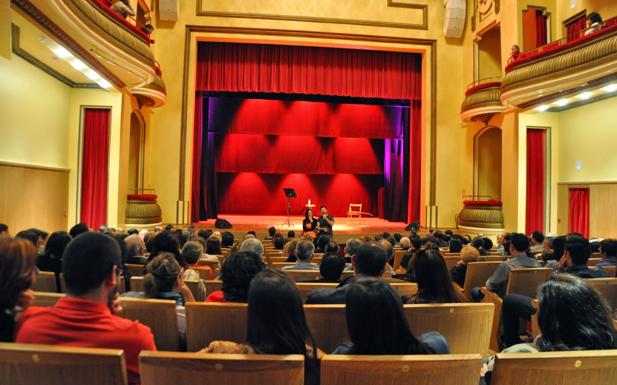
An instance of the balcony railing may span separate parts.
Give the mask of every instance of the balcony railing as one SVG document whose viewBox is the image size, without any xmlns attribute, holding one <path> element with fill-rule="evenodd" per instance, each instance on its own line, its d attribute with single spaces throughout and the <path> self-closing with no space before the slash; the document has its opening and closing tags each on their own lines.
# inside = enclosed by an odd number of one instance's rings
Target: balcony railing
<svg viewBox="0 0 617 385">
<path fill-rule="evenodd" d="M 469 84 L 465 93 L 465 98 L 461 107 L 461 120 L 468 121 L 478 119 L 497 113 L 501 112 L 505 109 L 500 100 L 501 88 L 502 83 L 501 78 L 493 77 L 475 81 Z"/>
<path fill-rule="evenodd" d="M 129 17 L 129 19 L 126 18 L 114 11 L 110 6 L 115 1 L 103 0 L 88 0 L 95 5 L 104 12 L 114 18 L 118 22 L 122 25 L 130 32 L 134 34 L 144 41 L 148 45 L 152 43 L 152 41 L 149 34 L 146 33 L 141 29 L 146 25 L 140 26 L 135 18 Z M 142 7 L 141 10 L 144 14 L 149 14 L 149 10 L 144 2 L 139 2 L 138 7 Z M 144 9 L 143 7 L 147 7 Z"/>
</svg>

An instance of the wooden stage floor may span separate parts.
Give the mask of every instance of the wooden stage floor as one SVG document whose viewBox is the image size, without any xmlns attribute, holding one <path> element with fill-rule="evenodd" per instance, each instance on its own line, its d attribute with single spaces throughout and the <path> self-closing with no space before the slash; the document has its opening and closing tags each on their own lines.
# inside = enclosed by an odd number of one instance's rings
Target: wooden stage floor
<svg viewBox="0 0 617 385">
<path fill-rule="evenodd" d="M 255 231 L 260 239 L 267 233 L 267 229 L 272 226 L 276 227 L 278 231 L 286 235 L 288 231 L 293 230 L 298 234 L 301 234 L 303 216 L 292 216 L 292 226 L 282 225 L 286 221 L 286 216 L 232 215 L 219 214 L 219 218 L 227 219 L 232 225 L 231 231 L 236 236 L 242 236 L 251 230 Z M 357 237 L 361 235 L 373 235 L 385 232 L 396 233 L 394 232 L 406 233 L 404 229 L 407 224 L 403 222 L 393 222 L 383 219 L 371 217 L 363 218 L 359 219 L 355 218 L 348 221 L 347 217 L 335 217 L 335 223 L 333 229 L 334 237 L 337 242 L 343 242 L 349 238 Z M 214 228 L 215 219 L 193 223 L 198 228 Z"/>
</svg>

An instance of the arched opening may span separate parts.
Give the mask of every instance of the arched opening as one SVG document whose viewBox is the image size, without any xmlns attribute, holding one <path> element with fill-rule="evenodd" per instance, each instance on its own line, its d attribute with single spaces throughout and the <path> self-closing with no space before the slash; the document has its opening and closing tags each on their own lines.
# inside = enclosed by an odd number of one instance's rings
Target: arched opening
<svg viewBox="0 0 617 385">
<path fill-rule="evenodd" d="M 144 150 L 145 128 L 145 123 L 142 116 L 139 111 L 134 111 L 131 116 L 129 151 L 128 189 L 128 193 L 139 193 L 142 188 L 143 190 L 143 166 Z"/>
<path fill-rule="evenodd" d="M 498 199 L 501 197 L 502 151 L 502 135 L 501 130 L 497 127 L 487 127 L 476 134 L 474 138 L 474 196 L 480 199 Z"/>
</svg>

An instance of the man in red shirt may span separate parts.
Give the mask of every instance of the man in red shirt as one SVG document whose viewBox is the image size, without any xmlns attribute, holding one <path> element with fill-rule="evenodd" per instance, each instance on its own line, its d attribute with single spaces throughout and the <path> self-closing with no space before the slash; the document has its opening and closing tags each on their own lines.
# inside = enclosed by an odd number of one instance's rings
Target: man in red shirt
<svg viewBox="0 0 617 385">
<path fill-rule="evenodd" d="M 122 262 L 119 244 L 112 237 L 92 232 L 88 232 L 80 235 L 70 242 L 63 255 L 62 268 L 68 294 L 65 298 L 60 299 L 54 307 L 43 308 L 31 307 L 22 314 L 18 327 L 16 342 L 40 344 L 119 349 L 124 350 L 129 381 L 130 385 L 139 383 L 139 370 L 138 355 L 143 350 L 156 350 L 153 336 L 149 328 L 137 322 L 116 316 L 117 309 L 114 304 L 117 298 L 120 268 Z"/>
</svg>

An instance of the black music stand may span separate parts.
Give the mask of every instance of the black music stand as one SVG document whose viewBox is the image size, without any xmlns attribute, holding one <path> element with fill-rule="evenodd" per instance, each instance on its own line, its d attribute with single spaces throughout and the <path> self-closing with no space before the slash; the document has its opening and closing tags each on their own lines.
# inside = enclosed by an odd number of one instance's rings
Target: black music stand
<svg viewBox="0 0 617 385">
<path fill-rule="evenodd" d="M 296 199 L 297 195 L 294 189 L 286 187 L 287 188 L 283 188 L 283 191 L 287 199 L 287 219 L 281 224 L 281 228 L 286 226 L 292 229 L 293 225 L 291 219 L 291 206 L 290 199 L 295 197 Z"/>
</svg>

